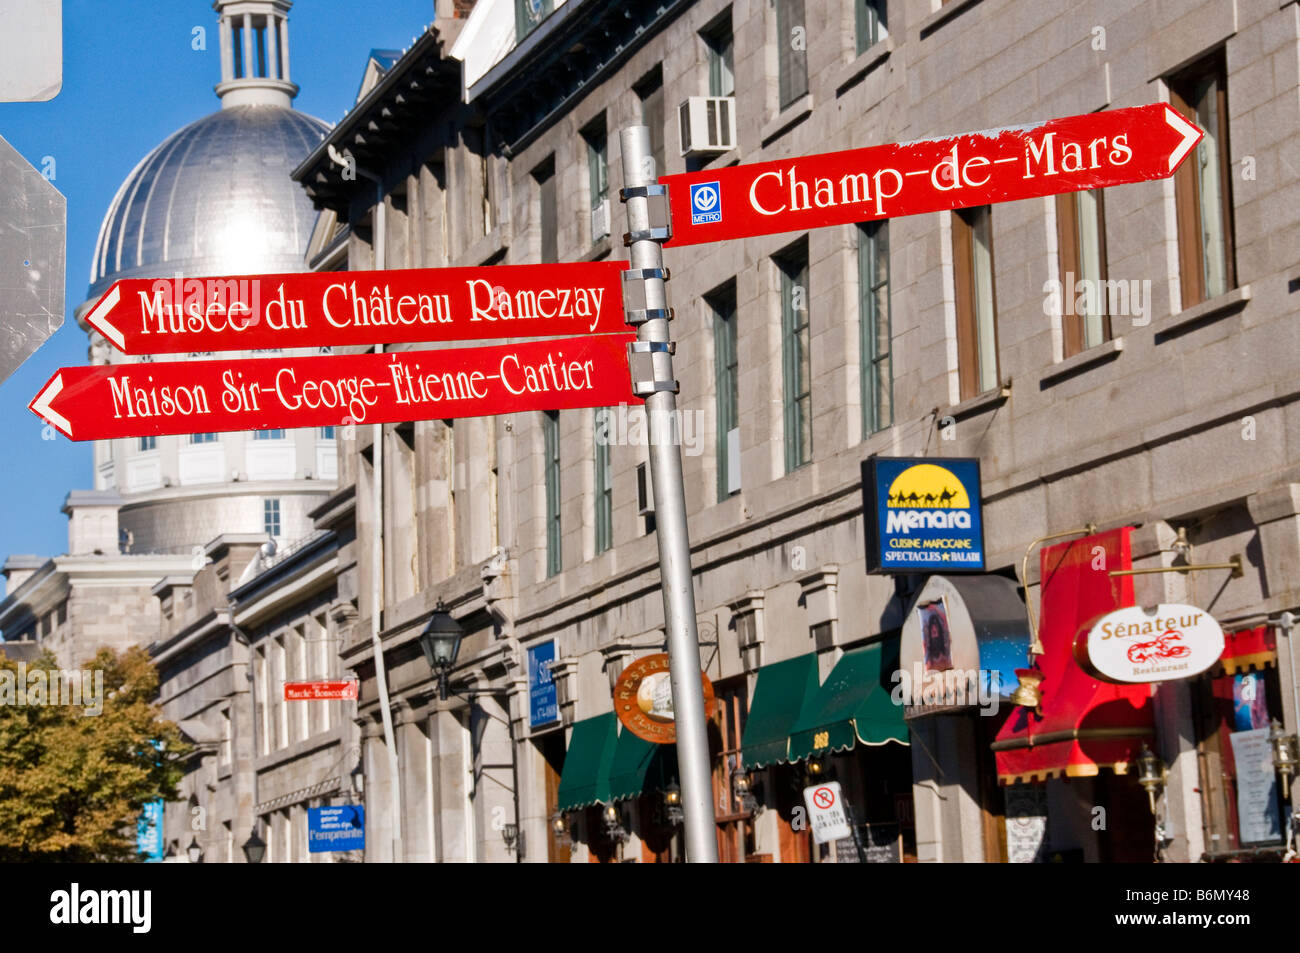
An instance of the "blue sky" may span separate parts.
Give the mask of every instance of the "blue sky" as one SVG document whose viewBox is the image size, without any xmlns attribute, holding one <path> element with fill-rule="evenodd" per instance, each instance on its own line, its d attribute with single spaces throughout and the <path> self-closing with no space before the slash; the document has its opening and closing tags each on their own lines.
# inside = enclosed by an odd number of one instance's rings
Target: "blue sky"
<svg viewBox="0 0 1300 953">
<path fill-rule="evenodd" d="M 87 340 L 72 317 L 73 309 L 84 300 L 98 227 L 119 185 L 141 158 L 173 131 L 220 107 L 212 87 L 221 78 L 216 20 L 210 0 L 64 0 L 64 58 L 62 91 L 52 102 L 31 104 L 0 104 L 0 134 L 39 170 L 46 156 L 54 158 L 54 184 L 68 200 L 65 326 L 0 386 L 0 446 L 8 448 L 9 457 L 0 463 L 0 557 L 14 553 L 61 554 L 67 549 L 67 519 L 59 510 L 69 489 L 93 488 L 91 443 L 74 443 L 59 435 L 42 440 L 42 425 L 26 406 L 57 367 L 87 363 Z M 434 17 L 434 0 L 299 0 L 290 12 L 291 74 L 301 90 L 294 107 L 335 124 L 355 99 L 368 52 L 373 48 L 406 48 Z M 191 49 L 195 26 L 206 28 L 206 51 Z"/>
</svg>

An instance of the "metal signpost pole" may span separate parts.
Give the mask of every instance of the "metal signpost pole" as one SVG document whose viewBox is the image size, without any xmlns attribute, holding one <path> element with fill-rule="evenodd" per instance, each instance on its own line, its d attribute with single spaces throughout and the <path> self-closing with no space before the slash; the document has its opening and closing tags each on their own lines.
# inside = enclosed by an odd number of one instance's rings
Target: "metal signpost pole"
<svg viewBox="0 0 1300 953">
<path fill-rule="evenodd" d="M 634 361 L 632 373 L 634 392 L 646 395 L 645 406 L 648 419 L 650 463 L 666 628 L 688 863 L 717 863 L 717 851 L 706 725 L 706 711 L 702 686 L 681 458 L 677 439 L 676 386 L 673 375 L 661 244 L 668 231 L 651 225 L 650 196 L 659 197 L 647 126 L 625 127 L 620 134 L 631 265 L 627 283 L 642 282 L 645 300 L 639 314 L 629 313 L 629 322 L 638 322 L 638 340 L 631 345 Z M 636 366 L 652 368 L 651 379 L 641 378 Z"/>
</svg>

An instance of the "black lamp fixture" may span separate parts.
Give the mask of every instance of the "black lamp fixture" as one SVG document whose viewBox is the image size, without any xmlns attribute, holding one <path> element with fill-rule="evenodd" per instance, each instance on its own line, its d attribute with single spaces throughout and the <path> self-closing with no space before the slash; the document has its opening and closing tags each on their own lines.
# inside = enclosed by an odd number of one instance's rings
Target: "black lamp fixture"
<svg viewBox="0 0 1300 953">
<path fill-rule="evenodd" d="M 242 846 L 242 850 L 245 856 L 247 863 L 254 864 L 259 864 L 264 858 L 267 844 L 258 836 L 256 829 L 252 829 L 249 839 Z"/>
<path fill-rule="evenodd" d="M 1273 764 L 1282 780 L 1283 799 L 1290 800 L 1291 780 L 1300 764 L 1297 750 L 1300 746 L 1295 735 L 1287 735 L 1280 721 L 1274 718 L 1271 723 L 1268 739 L 1271 743 Z"/>
<path fill-rule="evenodd" d="M 202 847 L 198 844 L 196 836 L 193 836 L 190 844 L 186 849 L 188 859 L 191 864 L 197 864 L 201 862 L 203 855 Z"/>
<path fill-rule="evenodd" d="M 747 772 L 740 771 L 733 775 L 732 780 L 733 794 L 736 800 L 740 803 L 742 811 L 753 814 L 758 812 L 761 808 L 758 800 L 753 790 L 753 780 Z"/>
<path fill-rule="evenodd" d="M 439 698 L 445 701 L 448 697 L 448 676 L 457 658 L 464 635 L 464 630 L 448 611 L 443 601 L 439 598 L 433 613 L 418 640 L 429 666 L 439 677 Z"/>
<path fill-rule="evenodd" d="M 1148 793 L 1150 809 L 1153 815 L 1157 815 L 1157 799 L 1167 782 L 1167 769 L 1163 761 L 1152 750 L 1144 741 L 1138 761 L 1139 766 L 1138 783 Z"/>
<path fill-rule="evenodd" d="M 663 791 L 663 806 L 666 819 L 669 825 L 676 826 L 682 823 L 684 819 L 680 787 L 675 781 L 669 783 Z"/>
</svg>

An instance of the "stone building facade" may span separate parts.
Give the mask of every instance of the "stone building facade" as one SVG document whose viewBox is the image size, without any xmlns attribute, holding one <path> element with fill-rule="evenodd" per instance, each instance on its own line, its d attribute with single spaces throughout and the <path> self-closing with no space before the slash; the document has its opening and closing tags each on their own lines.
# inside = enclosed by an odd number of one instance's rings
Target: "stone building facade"
<svg viewBox="0 0 1300 953">
<path fill-rule="evenodd" d="M 332 132 L 328 143 L 382 180 L 383 214 L 368 181 L 346 179 L 323 145 L 294 174 L 317 202 L 350 222 L 349 268 L 374 268 L 374 229 L 384 222 L 385 268 L 621 258 L 619 128 L 645 122 L 663 174 L 900 141 L 1153 102 L 1171 102 L 1210 134 L 1177 177 L 1092 193 L 667 251 L 680 406 L 702 439 L 683 448 L 703 668 L 730 706 L 716 724 L 719 835 L 728 859 L 835 859 L 809 845 L 793 819 L 812 763 L 860 786 L 867 820 L 891 820 L 868 792 L 883 777 L 906 856 L 935 861 L 1006 860 L 1008 804 L 1031 788 L 1046 850 L 1081 859 L 1118 859 L 1120 839 L 1153 836 L 1132 757 L 1002 788 L 977 720 L 910 720 L 902 766 L 891 743 L 749 768 L 744 711 L 760 706 L 764 669 L 810 655 L 822 686 L 840 662 L 898 636 L 917 585 L 865 573 L 860 463 L 873 455 L 980 458 L 989 573 L 1015 586 L 1024 559 L 1023 596 L 1036 606 L 1041 538 L 1131 528 L 1133 568 L 1243 560 L 1243 571 L 1137 576 L 1136 602 L 1194 602 L 1232 630 L 1271 630 L 1270 713 L 1296 730 L 1285 611 L 1297 605 L 1295 396 L 1279 354 L 1294 351 L 1298 174 L 1282 158 L 1295 144 L 1300 7 L 1257 0 L 1204 4 L 1192 11 L 1121 2 L 1058 9 L 1023 2 L 674 2 L 632 15 L 615 4 L 569 0 L 534 21 L 507 2 L 479 2 L 463 27 L 427 33 Z M 511 825 L 523 832 L 523 859 L 670 859 L 651 784 L 577 801 L 563 794 L 582 737 L 611 711 L 610 684 L 625 664 L 664 644 L 653 521 L 637 491 L 646 451 L 626 425 L 606 443 L 590 410 L 384 426 L 381 452 L 361 426 L 340 445 L 340 482 L 357 485 L 357 630 L 344 641 L 344 660 L 361 674 L 372 860 L 393 858 L 387 770 L 368 631 L 376 611 L 397 724 L 404 859 L 520 859 Z M 1155 725 L 1130 739 L 1150 743 L 1170 769 L 1159 802 L 1166 860 L 1224 854 L 1241 836 L 1202 796 L 1198 762 L 1213 745 L 1200 680 L 1154 689 Z M 469 697 L 440 701 L 414 639 L 440 599 L 468 630 L 453 685 Z M 699 95 L 734 97 L 735 148 L 688 159 L 679 150 L 678 103 Z M 528 651 L 554 640 L 560 720 L 538 727 L 529 716 Z M 1078 279 L 1124 281 L 1134 294 L 1105 310 L 1072 307 L 1051 284 Z M 382 608 L 369 598 L 374 453 L 384 453 Z M 1079 820 L 1103 801 L 1124 819 L 1105 834 Z M 492 774 L 512 746 L 514 785 Z M 432 88 L 446 96 L 440 110 L 413 109 Z M 742 773 L 759 802 L 743 803 L 733 782 Z M 447 60 L 460 69 L 460 96 L 453 100 Z"/>
</svg>

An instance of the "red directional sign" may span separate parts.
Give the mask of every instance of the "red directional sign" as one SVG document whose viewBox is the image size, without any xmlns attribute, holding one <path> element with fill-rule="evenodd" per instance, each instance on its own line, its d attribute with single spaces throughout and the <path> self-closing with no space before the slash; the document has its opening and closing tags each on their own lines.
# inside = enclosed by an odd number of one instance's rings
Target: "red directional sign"
<svg viewBox="0 0 1300 953">
<path fill-rule="evenodd" d="M 749 164 L 662 177 L 669 186 L 672 236 L 667 245 L 680 246 L 997 203 L 1169 177 L 1200 139 L 1203 132 L 1165 104 L 1152 104 L 942 138 Z"/>
<path fill-rule="evenodd" d="M 131 355 L 418 342 L 456 341 L 626 332 L 620 276 L 627 263 L 607 262 L 241 276 L 212 278 L 128 279 L 116 282 L 87 315 L 86 321 L 119 350 Z"/>
<path fill-rule="evenodd" d="M 323 681 L 284 682 L 284 701 L 300 700 L 354 700 L 358 698 L 359 683 L 355 680 L 327 680 Z"/>
<path fill-rule="evenodd" d="M 71 439 L 84 440 L 202 432 L 217 432 L 470 417 L 525 411 L 614 406 L 639 400 L 632 395 L 626 347 L 636 335 L 628 333 L 490 346 L 344 355 L 123 364 L 59 369 L 28 407 Z"/>
</svg>

